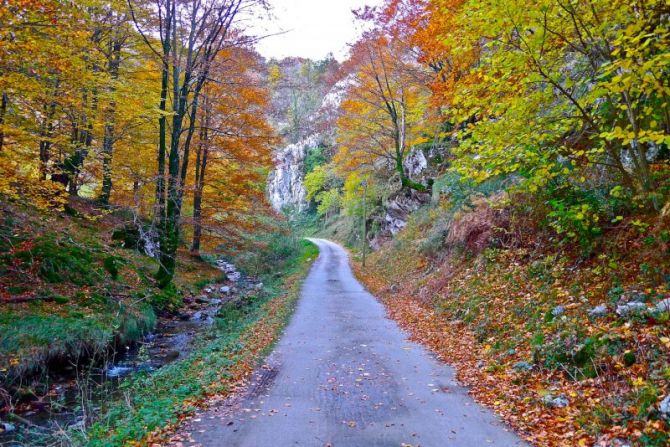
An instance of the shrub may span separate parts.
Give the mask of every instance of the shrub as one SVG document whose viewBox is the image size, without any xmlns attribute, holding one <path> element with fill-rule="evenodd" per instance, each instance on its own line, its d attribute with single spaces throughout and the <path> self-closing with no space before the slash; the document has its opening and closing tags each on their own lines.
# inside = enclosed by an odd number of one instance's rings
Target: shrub
<svg viewBox="0 0 670 447">
<path fill-rule="evenodd" d="M 104 259 L 103 264 L 105 269 L 111 276 L 115 280 L 117 280 L 119 276 L 119 270 L 124 264 L 123 259 L 118 257 L 113 256 L 109 256 Z"/>
<path fill-rule="evenodd" d="M 605 346 L 605 342 L 597 337 L 589 337 L 583 338 L 577 334 L 572 334 L 565 336 L 557 336 L 547 343 L 536 347 L 536 358 L 544 359 L 544 365 L 549 369 L 565 371 L 572 379 L 577 380 L 595 377 L 598 372 L 598 359 L 603 353 L 602 351 Z"/>
<path fill-rule="evenodd" d="M 631 198 L 622 187 L 618 186 L 612 188 L 607 184 L 591 187 L 584 184 L 576 184 L 566 177 L 558 177 L 548 184 L 543 194 L 539 199 L 544 201 L 548 208 L 546 212 L 546 222 L 550 228 L 563 237 L 565 241 L 578 243 L 586 251 L 591 251 L 597 238 L 602 234 L 602 227 L 604 222 L 611 221 L 616 222 L 622 219 L 621 214 L 626 213 L 631 203 Z"/>
</svg>

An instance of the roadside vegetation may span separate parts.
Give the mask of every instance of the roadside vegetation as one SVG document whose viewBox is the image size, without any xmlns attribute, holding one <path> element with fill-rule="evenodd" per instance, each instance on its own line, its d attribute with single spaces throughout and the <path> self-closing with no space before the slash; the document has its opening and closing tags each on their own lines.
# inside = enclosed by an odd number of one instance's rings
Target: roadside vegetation
<svg viewBox="0 0 670 447">
<path fill-rule="evenodd" d="M 90 395 L 96 381 L 117 383 L 106 368 L 140 344 L 147 352 L 145 340 L 176 321 L 193 321 L 195 327 L 208 318 L 219 320 L 210 340 L 218 340 L 224 355 L 234 356 L 234 348 L 226 348 L 255 320 L 270 312 L 286 272 L 278 269 L 295 266 L 303 248 L 265 199 L 265 181 L 272 166 L 271 151 L 281 141 L 271 123 L 267 65 L 243 31 L 248 17 L 266 13 L 265 0 L 183 2 L 30 0 L 3 2 L 0 12 L 0 443 L 23 436 L 24 429 L 51 437 L 55 430 L 63 443 L 104 441 L 99 428 L 87 435 L 92 423 L 106 421 L 114 446 L 140 437 L 175 415 L 182 400 L 201 395 L 214 378 L 192 379 L 190 387 L 175 394 L 164 416 L 158 416 L 158 406 L 147 409 L 123 430 L 115 425 L 128 414 L 115 400 L 115 394 L 104 397 Z M 129 386 L 145 407 L 147 383 Z M 203 305 L 226 307 L 222 318 L 204 313 Z M 258 295 L 230 308 L 229 299 L 245 296 L 252 287 Z M 169 372 L 159 372 L 166 385 L 178 385 Z M 234 360 L 210 357 L 212 369 Z M 201 360 L 194 360 L 172 370 L 181 374 Z M 156 401 L 170 389 L 156 386 Z M 203 289 L 219 284 L 210 296 L 203 296 Z M 41 442 L 31 438 L 18 440 L 32 446 Z M 205 359 L 204 341 L 194 340 Z M 264 285 L 244 283 L 262 278 Z M 65 396 L 74 387 L 78 396 Z M 182 355 L 174 350 L 171 361 Z"/>
<path fill-rule="evenodd" d="M 500 227 L 501 218 L 520 217 L 513 207 L 493 210 L 482 199 L 476 209 L 456 213 L 439 244 L 429 238 L 434 232 L 444 230 L 442 216 L 449 202 L 417 211 L 399 237 L 368 257 L 366 268 L 357 263 L 358 276 L 386 305 L 390 314 L 418 341 L 424 343 L 445 361 L 457 366 L 459 380 L 470 386 L 477 399 L 490 406 L 536 445 L 618 445 L 611 442 L 632 442 L 636 445 L 659 446 L 668 445 L 667 410 L 663 403 L 670 391 L 670 348 L 667 245 L 660 229 L 642 232 L 630 219 L 603 233 L 596 255 L 584 255 L 580 245 L 568 244 L 557 247 L 552 229 L 538 227 L 530 216 Z"/>
<path fill-rule="evenodd" d="M 4 297 L 0 314 L 0 381 L 3 418 L 22 426 L 23 433 L 19 438 L 30 445 L 47 444 L 117 446 L 140 440 L 176 421 L 213 394 L 225 394 L 250 373 L 275 340 L 290 315 L 298 293 L 301 280 L 318 253 L 315 246 L 283 230 L 273 234 L 255 235 L 257 251 L 238 250 L 228 258 L 257 281 L 252 293 L 245 293 L 226 301 L 214 317 L 214 323 L 194 340 L 188 355 L 157 370 L 140 372 L 121 380 L 117 389 L 100 402 L 93 400 L 86 372 L 114 361 L 119 352 L 141 340 L 153 330 L 160 316 L 179 315 L 185 302 L 191 302 L 204 286 L 223 281 L 224 271 L 185 250 L 180 252 L 174 287 L 159 289 L 152 276 L 157 261 L 133 247 L 123 248 L 129 240 L 118 240 L 134 220 L 128 210 L 100 208 L 94 202 L 80 199 L 68 202 L 67 213 L 48 214 L 26 205 L 3 203 L 2 239 L 6 249 L 3 253 L 0 289 Z M 26 412 L 39 411 L 46 404 L 51 410 L 84 412 L 80 423 L 56 430 L 34 427 L 23 416 Z M 81 382 L 79 409 L 59 408 L 61 396 L 51 388 L 61 375 Z"/>
</svg>

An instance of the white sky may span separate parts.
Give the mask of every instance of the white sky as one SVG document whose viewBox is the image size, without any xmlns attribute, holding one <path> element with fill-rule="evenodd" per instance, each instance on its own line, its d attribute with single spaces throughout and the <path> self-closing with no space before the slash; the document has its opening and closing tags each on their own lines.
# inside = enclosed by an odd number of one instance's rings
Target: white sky
<svg viewBox="0 0 670 447">
<path fill-rule="evenodd" d="M 331 51 L 339 61 L 345 57 L 348 49 L 347 44 L 355 41 L 360 34 L 360 27 L 356 24 L 351 10 L 368 5 L 372 6 L 381 4 L 383 0 L 269 0 L 273 7 L 273 18 L 257 18 L 251 26 L 252 33 L 258 35 L 272 34 L 285 31 L 284 34 L 267 37 L 257 44 L 258 51 L 267 58 L 281 58 L 289 56 L 297 56 L 314 59 L 322 59 Z"/>
</svg>

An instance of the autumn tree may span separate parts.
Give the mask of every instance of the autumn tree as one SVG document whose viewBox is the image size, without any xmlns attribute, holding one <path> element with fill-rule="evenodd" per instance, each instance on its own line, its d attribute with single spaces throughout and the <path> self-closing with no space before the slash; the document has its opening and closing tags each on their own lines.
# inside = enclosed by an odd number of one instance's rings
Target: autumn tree
<svg viewBox="0 0 670 447">
<path fill-rule="evenodd" d="M 257 223 L 257 217 L 266 214 L 269 210 L 264 202 L 265 181 L 271 162 L 271 148 L 277 141 L 273 129 L 268 122 L 267 114 L 269 101 L 269 93 L 263 84 L 261 60 L 252 49 L 241 47 L 231 47 L 220 51 L 212 65 L 212 77 L 220 80 L 207 85 L 203 94 L 203 103 L 199 115 L 199 131 L 195 148 L 193 195 L 193 234 L 191 248 L 192 253 L 199 254 L 204 231 L 212 241 L 223 241 L 238 245 L 245 231 L 250 232 Z"/>
<path fill-rule="evenodd" d="M 667 145 L 668 113 L 667 108 L 668 62 L 664 55 L 668 46 L 667 5 L 660 1 L 652 1 L 639 5 L 623 1 L 572 2 L 549 0 L 539 0 L 532 2 L 470 2 L 454 16 L 453 9 L 445 8 L 434 13 L 448 15 L 452 26 L 438 37 L 442 42 L 460 42 L 459 46 L 447 48 L 450 54 L 477 53 L 479 57 L 467 75 L 444 89 L 450 92 L 447 115 L 455 123 L 472 122 L 461 133 L 457 162 L 463 174 L 481 180 L 503 174 L 520 173 L 533 191 L 543 188 L 551 179 L 580 168 L 598 167 L 617 179 L 633 193 L 653 194 L 655 184 L 651 167 Z"/>
<path fill-rule="evenodd" d="M 85 5 L 46 1 L 42 2 L 11 1 L 3 8 L 0 36 L 2 50 L 0 64 L 0 89 L 2 93 L 3 148 L 11 145 L 13 151 L 3 164 L 7 176 L 14 179 L 23 178 L 13 184 L 30 196 L 58 188 L 45 180 L 55 180 L 69 185 L 70 193 L 76 193 L 79 185 L 69 174 L 78 173 L 80 166 L 78 162 L 92 146 L 98 99 L 96 93 L 100 78 L 95 69 L 98 59 L 96 53 L 89 50 L 97 36 L 92 25 L 90 11 L 96 6 L 95 1 Z"/>
<path fill-rule="evenodd" d="M 161 286 L 167 286 L 175 274 L 176 254 L 180 239 L 180 223 L 185 183 L 187 179 L 191 145 L 196 131 L 196 118 L 203 89 L 209 78 L 212 63 L 221 49 L 228 43 L 233 26 L 242 15 L 257 7 L 266 5 L 264 0 L 202 0 L 186 3 L 175 0 L 156 0 L 153 6 L 158 25 L 154 30 L 158 35 L 160 44 L 155 46 L 149 35 L 150 27 L 138 20 L 133 1 L 129 3 L 136 23 L 147 44 L 159 58 L 162 64 L 159 129 L 159 141 L 157 155 L 156 207 L 155 213 L 160 242 L 160 265 L 157 278 Z M 168 129 L 168 115 L 171 115 L 170 125 Z M 168 99 L 172 102 L 168 110 Z"/>
<path fill-rule="evenodd" d="M 275 125 L 289 143 L 295 143 L 317 131 L 318 124 L 313 121 L 314 116 L 321 105 L 323 98 L 333 84 L 339 64 L 331 55 L 319 61 L 294 57 L 290 57 L 280 60 L 270 60 L 268 68 L 268 83 L 272 93 L 272 101 L 271 110 Z"/>
<path fill-rule="evenodd" d="M 338 140 L 340 148 L 335 160 L 342 170 L 355 169 L 371 170 L 381 160 L 387 162 L 398 174 L 402 187 L 422 191 L 426 190 L 426 186 L 409 178 L 405 170 L 404 161 L 413 146 L 422 142 L 432 133 L 433 122 L 427 113 L 429 93 L 425 83 L 425 74 L 404 46 L 392 41 L 380 31 L 369 32 L 368 34 L 353 46 L 348 66 L 350 71 L 350 85 L 342 105 L 342 115 L 338 121 Z"/>
</svg>

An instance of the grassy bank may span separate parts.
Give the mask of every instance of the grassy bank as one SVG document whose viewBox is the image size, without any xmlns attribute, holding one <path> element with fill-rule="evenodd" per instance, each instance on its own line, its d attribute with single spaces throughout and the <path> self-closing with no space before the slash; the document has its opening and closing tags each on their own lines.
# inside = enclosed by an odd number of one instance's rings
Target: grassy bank
<svg viewBox="0 0 670 447">
<path fill-rule="evenodd" d="M 670 330 L 667 311 L 658 310 L 659 305 L 668 295 L 668 244 L 659 222 L 641 217 L 637 222 L 622 222 L 606 233 L 597 255 L 584 255 L 579 247 L 557 244 L 537 233 L 531 244 L 517 243 L 507 247 L 498 243 L 495 228 L 487 239 L 476 238 L 486 222 L 475 219 L 477 210 L 454 217 L 445 244 L 436 248 L 429 238 L 442 212 L 428 208 L 415 214 L 405 230 L 368 258 L 367 268 L 356 265 L 358 277 L 383 301 L 392 316 L 419 341 L 457 369 L 459 380 L 468 385 L 477 399 L 493 409 L 537 446 L 610 445 L 666 446 L 670 442 L 668 421 L 660 410 L 662 401 L 670 392 Z"/>
<path fill-rule="evenodd" d="M 166 366 L 154 373 L 135 377 L 126 381 L 122 386 L 124 398 L 111 404 L 99 421 L 85 432 L 69 432 L 70 442 L 95 447 L 106 447 L 126 445 L 145 445 L 152 442 L 159 443 L 171 426 L 213 395 L 226 394 L 250 373 L 258 362 L 270 349 L 288 320 L 299 296 L 301 282 L 318 253 L 316 246 L 304 240 L 296 253 L 277 266 L 282 271 L 282 276 L 270 275 L 263 278 L 265 287 L 255 295 L 228 304 L 218 315 L 214 327 L 198 341 L 192 353 L 185 359 Z"/>
<path fill-rule="evenodd" d="M 48 213 L 29 207 L 1 202 L 0 231 L 0 384 L 10 388 L 19 380 L 23 386 L 31 386 L 27 376 L 35 376 L 39 385 L 39 375 L 46 374 L 50 366 L 77 364 L 93 357 L 106 355 L 112 347 L 136 340 L 153 327 L 156 319 L 155 311 L 177 303 L 181 294 L 187 293 L 199 283 L 213 280 L 221 275 L 220 271 L 187 256 L 180 257 L 180 272 L 176 287 L 167 292 L 155 289 L 152 275 L 157 267 L 155 261 L 137 251 L 124 248 L 113 236 L 115 231 L 133 221 L 133 216 L 123 210 L 103 210 L 86 200 L 74 200 L 66 209 L 66 213 Z"/>
</svg>

